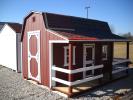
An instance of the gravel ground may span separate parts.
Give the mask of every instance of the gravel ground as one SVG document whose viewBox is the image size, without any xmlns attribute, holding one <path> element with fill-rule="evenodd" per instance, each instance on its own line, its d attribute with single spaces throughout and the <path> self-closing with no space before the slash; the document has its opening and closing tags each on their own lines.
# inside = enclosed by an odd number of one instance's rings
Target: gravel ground
<svg viewBox="0 0 133 100">
<path fill-rule="evenodd" d="M 50 89 L 40 87 L 25 80 L 23 80 L 22 75 L 19 73 L 14 72 L 11 70 L 2 66 L 0 66 L 0 100 L 36 100 L 64 100 L 68 99 L 49 90 Z M 99 88 L 96 89 L 81 96 L 73 98 L 70 99 L 72 100 L 108 100 L 114 100 L 120 98 L 124 100 L 133 100 L 133 70 L 130 70 L 130 76 L 121 80 L 117 81 Z"/>
<path fill-rule="evenodd" d="M 13 72 L 13 71 L 7 68 L 0 66 L 0 100 L 24 100 L 22 99 L 27 100 L 60 100 L 65 99 L 65 98 L 47 89 L 42 88 L 37 86 L 36 85 L 29 82 L 25 80 L 24 81 L 20 73 Z"/>
</svg>

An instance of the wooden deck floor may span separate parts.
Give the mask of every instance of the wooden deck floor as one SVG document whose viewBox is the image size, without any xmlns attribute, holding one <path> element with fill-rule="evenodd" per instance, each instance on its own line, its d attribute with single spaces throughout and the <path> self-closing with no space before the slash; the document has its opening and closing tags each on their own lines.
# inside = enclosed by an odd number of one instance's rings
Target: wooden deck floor
<svg viewBox="0 0 133 100">
<path fill-rule="evenodd" d="M 88 90 L 94 87 L 99 85 L 99 84 L 98 80 L 94 80 L 94 81 L 84 83 L 77 85 L 74 86 L 72 90 L 74 95 L 75 94 L 82 92 L 83 91 L 84 91 Z M 60 91 L 64 93 L 69 94 L 68 87 L 69 86 L 61 85 L 59 86 L 53 87 L 53 89 Z"/>
</svg>

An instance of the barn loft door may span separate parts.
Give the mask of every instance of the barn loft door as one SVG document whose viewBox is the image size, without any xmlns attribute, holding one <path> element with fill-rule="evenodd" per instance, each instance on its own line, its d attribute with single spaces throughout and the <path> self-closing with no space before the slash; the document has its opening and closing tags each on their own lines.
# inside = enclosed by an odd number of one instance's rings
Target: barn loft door
<svg viewBox="0 0 133 100">
<path fill-rule="evenodd" d="M 40 82 L 40 77 L 41 79 L 40 74 L 40 31 L 31 31 L 33 32 L 28 32 L 28 78 L 33 79 L 39 82 Z"/>
<path fill-rule="evenodd" d="M 94 65 L 94 45 L 91 45 L 87 44 L 83 46 L 83 67 L 89 67 Z M 94 75 L 94 70 L 88 70 L 90 71 L 85 71 L 83 72 L 83 76 L 84 78 L 89 77 Z"/>
</svg>

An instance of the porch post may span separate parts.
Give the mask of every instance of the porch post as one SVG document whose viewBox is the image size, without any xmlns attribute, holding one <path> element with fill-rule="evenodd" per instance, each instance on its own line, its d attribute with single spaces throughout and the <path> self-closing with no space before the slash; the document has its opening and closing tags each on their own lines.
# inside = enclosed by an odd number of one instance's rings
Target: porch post
<svg viewBox="0 0 133 100">
<path fill-rule="evenodd" d="M 111 64 L 110 73 L 109 72 L 110 76 L 111 77 L 109 77 L 111 81 L 113 78 L 112 72 L 113 70 L 113 65 L 112 64 L 114 56 L 114 42 L 112 42 L 109 49 L 110 49 L 111 59 L 110 57 L 111 62 L 110 60 Z"/>
<path fill-rule="evenodd" d="M 69 64 L 68 69 L 71 70 L 72 70 L 72 57 L 73 56 L 72 52 L 73 54 L 72 49 L 72 43 L 69 43 Z M 71 82 L 72 80 L 72 75 L 70 74 L 68 74 L 68 81 Z M 68 90 L 71 96 L 72 92 L 72 86 L 68 86 L 70 87 L 68 89 L 70 90 Z"/>
<path fill-rule="evenodd" d="M 129 42 L 127 42 L 127 54 L 126 59 L 129 59 Z"/>
<path fill-rule="evenodd" d="M 127 46 L 126 50 L 127 54 L 126 55 L 126 59 L 129 59 L 129 42 L 127 42 Z M 128 67 L 129 63 L 127 61 L 126 66 Z M 128 73 L 128 69 L 126 71 L 127 75 Z"/>
</svg>

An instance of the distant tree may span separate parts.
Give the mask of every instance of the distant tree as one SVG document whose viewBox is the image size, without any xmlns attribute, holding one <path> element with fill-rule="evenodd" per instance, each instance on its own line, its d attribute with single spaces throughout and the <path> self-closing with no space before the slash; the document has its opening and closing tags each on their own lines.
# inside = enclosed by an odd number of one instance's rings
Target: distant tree
<svg viewBox="0 0 133 100">
<path fill-rule="evenodd" d="M 132 36 L 131 32 L 127 32 L 129 33 L 122 34 L 121 36 L 126 38 L 130 40 L 133 40 L 133 34 Z"/>
</svg>

